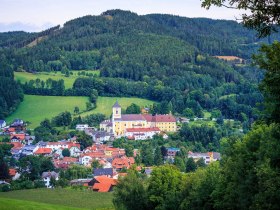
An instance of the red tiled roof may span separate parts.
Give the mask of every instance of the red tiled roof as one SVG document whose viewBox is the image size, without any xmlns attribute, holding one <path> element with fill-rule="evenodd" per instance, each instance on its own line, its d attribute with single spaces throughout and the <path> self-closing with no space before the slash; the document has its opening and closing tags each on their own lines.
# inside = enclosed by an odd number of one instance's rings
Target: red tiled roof
<svg viewBox="0 0 280 210">
<path fill-rule="evenodd" d="M 101 152 L 98 151 L 94 152 L 90 152 L 82 154 L 81 155 L 80 157 L 88 156 L 92 158 L 101 158 L 105 157 L 105 156 L 104 152 Z"/>
<path fill-rule="evenodd" d="M 94 184 L 92 188 L 93 190 L 97 190 L 99 192 L 109 192 L 112 186 L 115 186 L 117 184 L 117 180 L 115 179 L 109 178 L 105 176 L 97 176 L 99 177 L 95 177 L 96 183 Z"/>
<path fill-rule="evenodd" d="M 126 131 L 129 132 L 152 132 L 155 131 L 153 132 L 160 131 L 160 129 L 156 127 L 151 127 L 153 128 L 127 128 Z"/>
<path fill-rule="evenodd" d="M 25 140 L 25 134 L 11 134 L 10 137 L 10 139 L 15 138 L 19 139 L 20 140 Z"/>
<path fill-rule="evenodd" d="M 23 147 L 24 145 L 19 142 L 14 142 L 10 144 L 14 145 L 13 146 L 12 150 L 13 149 L 19 149 Z"/>
<path fill-rule="evenodd" d="M 129 157 L 129 158 L 124 156 L 120 158 L 117 158 L 113 159 L 112 163 L 112 167 L 117 169 L 121 169 L 125 167 L 127 168 L 131 167 L 129 166 L 135 163 L 135 161 L 133 157 Z"/>
<path fill-rule="evenodd" d="M 7 129 L 9 132 L 15 132 L 15 128 L 13 127 L 11 127 Z"/>
<path fill-rule="evenodd" d="M 167 114 L 165 115 L 156 115 L 154 116 L 146 114 L 147 115 L 143 115 L 144 118 L 149 122 L 176 122 L 176 120 L 174 116 L 172 115 Z"/>
<path fill-rule="evenodd" d="M 11 176 L 15 176 L 17 171 L 15 170 L 17 169 L 10 168 L 9 171 L 9 175 Z"/>
<path fill-rule="evenodd" d="M 35 154 L 50 154 L 52 151 L 52 149 L 50 148 L 40 148 L 33 153 Z"/>
</svg>

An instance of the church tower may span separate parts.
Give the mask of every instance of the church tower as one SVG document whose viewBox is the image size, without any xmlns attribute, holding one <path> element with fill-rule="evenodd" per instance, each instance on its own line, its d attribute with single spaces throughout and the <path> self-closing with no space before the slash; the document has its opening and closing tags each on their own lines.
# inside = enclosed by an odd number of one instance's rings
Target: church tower
<svg viewBox="0 0 280 210">
<path fill-rule="evenodd" d="M 119 101 L 116 101 L 112 108 L 113 110 L 112 109 L 113 112 L 112 117 L 112 121 L 114 121 L 114 119 L 118 119 L 121 118 L 121 107 L 118 102 Z"/>
</svg>

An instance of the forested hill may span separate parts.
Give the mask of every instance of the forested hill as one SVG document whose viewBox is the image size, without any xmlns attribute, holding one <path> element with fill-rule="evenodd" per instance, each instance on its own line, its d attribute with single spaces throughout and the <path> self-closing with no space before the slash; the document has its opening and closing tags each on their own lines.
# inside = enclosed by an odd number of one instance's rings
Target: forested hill
<svg viewBox="0 0 280 210">
<path fill-rule="evenodd" d="M 246 64 L 252 53 L 257 50 L 261 42 L 268 42 L 268 39 L 258 40 L 255 33 L 246 29 L 235 21 L 215 20 L 200 18 L 189 18 L 167 15 L 148 15 L 140 16 L 132 12 L 117 10 L 111 10 L 103 13 L 99 16 L 86 16 L 69 21 L 62 27 L 57 26 L 44 32 L 38 33 L 10 32 L 11 37 L 4 33 L 0 34 L 0 52 L 6 65 L 16 71 L 24 70 L 29 72 L 48 71 L 88 70 L 95 69 L 100 70 L 100 78 L 87 81 L 80 79 L 74 83 L 73 90 L 63 93 L 75 95 L 86 94 L 90 91 L 85 91 L 88 87 L 96 89 L 100 95 L 121 96 L 135 96 L 159 101 L 168 106 L 173 112 L 184 113 L 188 107 L 193 110 L 196 115 L 201 115 L 201 109 L 211 110 L 220 109 L 225 117 L 247 119 L 243 114 L 249 118 L 255 118 L 252 109 L 257 103 L 262 101 L 262 96 L 257 90 L 257 83 L 262 77 L 262 73 Z M 219 60 L 212 56 L 237 56 L 244 59 L 242 63 L 237 65 Z M 32 89 L 32 87 L 26 87 L 24 91 Z"/>
</svg>

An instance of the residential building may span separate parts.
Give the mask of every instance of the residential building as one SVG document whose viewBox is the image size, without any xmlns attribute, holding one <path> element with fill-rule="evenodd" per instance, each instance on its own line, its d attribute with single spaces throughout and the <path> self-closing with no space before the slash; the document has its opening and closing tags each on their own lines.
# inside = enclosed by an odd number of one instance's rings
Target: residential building
<svg viewBox="0 0 280 210">
<path fill-rule="evenodd" d="M 113 178 L 114 174 L 116 173 L 113 168 L 95 168 L 97 169 L 93 169 L 93 173 L 94 177 L 99 176 L 106 176 L 112 178 Z"/>
<path fill-rule="evenodd" d="M 33 155 L 36 150 L 38 150 L 39 147 L 36 145 L 25 145 L 22 149 L 21 155 L 22 154 L 24 156 Z"/>
<path fill-rule="evenodd" d="M 4 120 L 0 120 L 0 128 L 2 128 L 6 127 L 6 121 Z"/>
<path fill-rule="evenodd" d="M 59 181 L 59 174 L 53 171 L 51 172 L 43 172 L 42 174 L 42 178 L 45 183 L 45 185 L 47 188 L 51 188 L 53 187 L 50 182 L 51 181 L 51 177 L 52 178 L 57 181 L 58 179 Z"/>
<path fill-rule="evenodd" d="M 106 176 L 98 176 L 94 178 L 94 183 L 92 187 L 93 190 L 99 192 L 108 192 L 112 191 L 114 186 L 116 186 L 117 182 L 117 180 L 112 178 L 110 178 Z"/>
<path fill-rule="evenodd" d="M 188 158 L 193 158 L 195 162 L 202 158 L 204 160 L 205 164 L 210 164 L 210 163 L 215 161 L 220 160 L 221 156 L 220 157 L 220 153 L 215 152 L 211 152 L 203 153 L 193 152 L 189 151 L 188 154 Z"/>
<path fill-rule="evenodd" d="M 127 128 L 125 134 L 125 135 L 128 139 L 141 140 L 152 139 L 153 136 L 157 134 L 160 134 L 160 129 L 156 127 L 151 127 L 153 128 Z"/>
<path fill-rule="evenodd" d="M 124 169 L 122 168 L 129 169 L 135 162 L 135 161 L 134 157 L 128 157 L 124 156 L 119 158 L 114 158 L 112 162 L 112 167 L 117 170 L 119 170 Z"/>
<path fill-rule="evenodd" d="M 87 124 L 77 124 L 76 126 L 76 130 L 80 131 L 84 131 L 84 130 L 89 128 L 89 125 Z"/>
</svg>

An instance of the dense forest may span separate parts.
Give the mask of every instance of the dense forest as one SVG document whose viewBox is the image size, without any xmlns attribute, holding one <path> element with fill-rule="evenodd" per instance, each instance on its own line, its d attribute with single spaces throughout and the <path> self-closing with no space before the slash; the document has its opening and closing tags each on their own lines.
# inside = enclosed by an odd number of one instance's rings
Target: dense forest
<svg viewBox="0 0 280 210">
<path fill-rule="evenodd" d="M 221 110 L 223 117 L 241 120 L 256 120 L 257 108 L 262 110 L 262 106 L 258 106 L 263 100 L 263 96 L 257 89 L 258 83 L 263 77 L 263 72 L 250 65 L 250 57 L 252 53 L 256 52 L 261 43 L 270 43 L 271 39 L 277 38 L 276 34 L 268 38 L 258 39 L 253 31 L 251 31 L 234 21 L 214 20 L 203 18 L 189 18 L 167 15 L 150 15 L 140 16 L 132 12 L 117 10 L 111 10 L 103 13 L 99 16 L 87 16 L 75 19 L 65 23 L 63 27 L 57 26 L 40 33 L 8 32 L 0 34 L 0 52 L 5 58 L 10 69 L 16 71 L 38 72 L 43 71 L 57 71 L 66 72 L 68 77 L 71 70 L 89 70 L 96 69 L 100 70 L 100 78 L 79 78 L 74 84 L 72 89 L 65 90 L 63 82 L 49 81 L 48 86 L 45 82 L 39 84 L 35 81 L 23 85 L 24 92 L 28 94 L 53 95 L 83 95 L 90 96 L 92 88 L 97 90 L 99 95 L 110 96 L 135 96 L 155 100 L 164 104 L 169 104 L 169 111 L 182 114 L 187 116 L 188 108 L 197 116 L 202 116 L 202 109 L 210 111 L 217 109 Z M 238 56 L 243 60 L 228 62 L 214 58 L 218 55 L 227 56 Z"/>
<path fill-rule="evenodd" d="M 5 65 L 4 58 L 2 61 L 0 57 L 0 118 L 2 119 L 15 110 L 17 106 L 23 99 L 23 92 L 20 86 L 17 82 L 14 81 L 14 77 L 13 72 L 9 67 L 9 66 Z"/>
</svg>

